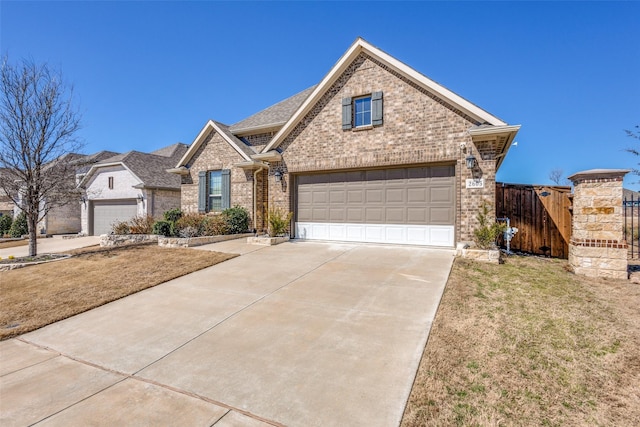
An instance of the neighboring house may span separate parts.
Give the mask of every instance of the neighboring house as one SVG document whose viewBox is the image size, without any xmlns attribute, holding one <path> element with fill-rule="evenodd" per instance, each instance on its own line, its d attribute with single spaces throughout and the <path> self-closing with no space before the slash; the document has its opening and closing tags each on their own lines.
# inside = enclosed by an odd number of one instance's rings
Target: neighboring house
<svg viewBox="0 0 640 427">
<path fill-rule="evenodd" d="M 13 213 L 14 205 L 10 198 L 8 196 L 0 194 L 0 216 L 4 215 L 8 215 L 12 217 L 13 219 Z"/>
<path fill-rule="evenodd" d="M 52 207 L 42 220 L 38 223 L 39 232 L 43 234 L 75 234 L 81 232 L 81 196 L 79 192 L 78 194 L 73 196 L 74 200 L 64 205 Z M 80 176 L 94 164 L 119 153 L 108 151 L 101 151 L 91 155 L 71 154 L 66 155 L 75 158 L 74 162 L 78 164 L 79 168 L 75 177 L 70 179 L 76 179 L 76 184 Z"/>
<path fill-rule="evenodd" d="M 13 219 L 14 215 L 13 212 L 15 207 L 10 197 L 0 188 L 0 215 L 10 215 Z M 4 169 L 0 167 L 0 180 L 4 178 Z"/>
<path fill-rule="evenodd" d="M 73 234 L 81 231 L 81 211 L 80 202 L 81 198 L 80 193 L 73 192 L 68 198 L 68 203 L 52 206 L 43 218 L 39 221 L 37 234 Z M 79 168 L 77 173 L 81 174 L 85 171 L 89 169 L 91 165 L 104 159 L 119 154 L 111 151 L 102 151 L 91 155 L 87 155 L 76 153 L 68 153 L 63 156 L 64 161 L 70 163 L 73 168 Z M 15 218 L 19 214 L 20 210 L 7 195 L 0 195 L 0 213 L 10 215 Z M 77 181 L 79 175 L 69 175 L 69 189 L 75 189 Z M 45 168 L 52 167 L 53 162 L 44 166 Z M 17 194 L 18 202 L 21 202 L 21 197 Z M 63 199 L 67 199 L 66 195 Z"/>
<path fill-rule="evenodd" d="M 112 225 L 119 221 L 127 221 L 133 217 L 150 215 L 160 219 L 165 211 L 180 207 L 180 178 L 166 171 L 184 155 L 188 147 L 184 144 L 178 143 L 150 153 L 132 151 L 107 158 L 91 166 L 79 179 L 79 187 L 82 191 L 81 215 L 82 233 L 90 235 L 109 234 L 112 230 Z"/>
<path fill-rule="evenodd" d="M 231 126 L 209 120 L 172 171 L 182 177 L 182 210 L 208 212 L 239 204 L 250 211 L 254 226 L 258 231 L 267 229 L 266 218 L 270 208 L 281 208 L 294 213 L 291 230 L 293 238 L 426 245 L 453 247 L 457 242 L 472 240 L 479 208 L 485 200 L 493 205 L 495 194 L 495 176 L 520 126 L 510 125 L 433 81 L 359 37 L 319 84 Z"/>
</svg>

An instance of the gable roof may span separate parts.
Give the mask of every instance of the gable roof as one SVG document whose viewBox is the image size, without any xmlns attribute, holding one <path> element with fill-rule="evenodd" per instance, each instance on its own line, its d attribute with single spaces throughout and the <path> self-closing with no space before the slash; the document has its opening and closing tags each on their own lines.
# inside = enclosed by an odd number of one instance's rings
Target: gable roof
<svg viewBox="0 0 640 427">
<path fill-rule="evenodd" d="M 361 38 L 357 39 L 322 80 L 312 91 L 295 112 L 261 152 L 265 153 L 279 146 L 290 132 L 304 117 L 354 60 L 363 52 L 380 61 L 393 70 L 466 114 L 481 124 L 486 124 L 496 126 L 506 126 L 507 123 L 496 117 L 425 76 Z"/>
<path fill-rule="evenodd" d="M 239 139 L 230 131 L 229 126 L 223 124 L 212 120 L 209 120 L 205 125 L 200 132 L 189 146 L 187 150 L 177 164 L 175 163 L 171 166 L 175 166 L 174 173 L 180 173 L 176 171 L 183 167 L 185 167 L 202 144 L 205 141 L 211 130 L 214 130 L 223 137 L 224 140 L 232 146 L 244 160 L 251 161 L 251 156 L 257 153 L 252 148 Z"/>
<path fill-rule="evenodd" d="M 179 155 L 181 155 L 184 153 L 186 145 L 182 143 L 175 143 L 175 144 L 167 146 L 157 150 L 150 153 L 151 154 L 167 157 L 173 157 L 175 156 L 177 151 L 182 150 L 182 154 Z"/>
<path fill-rule="evenodd" d="M 315 85 L 298 93 L 263 110 L 230 126 L 229 129 L 234 135 L 240 135 L 250 133 L 255 133 L 262 130 L 267 131 L 277 129 L 286 123 L 317 86 Z"/>
<path fill-rule="evenodd" d="M 145 188 L 180 189 L 181 185 L 181 180 L 179 176 L 165 172 L 172 167 L 180 156 L 186 152 L 188 147 L 184 144 L 178 143 L 158 150 L 152 153 L 145 153 L 137 151 L 131 151 L 113 156 L 107 158 L 91 166 L 88 172 L 79 185 L 81 186 L 85 185 L 92 175 L 98 172 L 100 168 L 121 165 L 131 172 L 140 182 L 138 187 Z M 164 155 L 155 154 L 159 152 Z"/>
</svg>

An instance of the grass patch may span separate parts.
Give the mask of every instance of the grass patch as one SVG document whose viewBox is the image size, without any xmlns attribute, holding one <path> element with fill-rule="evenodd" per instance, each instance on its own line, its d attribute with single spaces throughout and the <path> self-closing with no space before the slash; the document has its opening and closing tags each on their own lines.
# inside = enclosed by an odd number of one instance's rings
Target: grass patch
<svg viewBox="0 0 640 427">
<path fill-rule="evenodd" d="M 0 272 L 0 339 L 5 339 L 28 332 L 145 289 L 232 258 L 238 255 L 215 252 L 175 248 L 160 248 L 155 245 L 139 245 L 116 248 L 92 248 L 72 251 L 77 255 L 66 260 L 36 265 L 11 271 Z"/>
<path fill-rule="evenodd" d="M 484 264 L 462 259 L 456 260 L 434 323 L 404 415 L 401 426 L 482 425 L 601 425 L 640 426 L 640 286 L 624 281 L 585 278 L 568 273 L 562 260 L 512 256 L 502 265 Z"/>
<path fill-rule="evenodd" d="M 5 249 L 15 247 L 25 246 L 28 245 L 28 240 L 24 239 L 23 240 L 19 240 L 11 241 L 0 242 L 0 249 Z"/>
</svg>

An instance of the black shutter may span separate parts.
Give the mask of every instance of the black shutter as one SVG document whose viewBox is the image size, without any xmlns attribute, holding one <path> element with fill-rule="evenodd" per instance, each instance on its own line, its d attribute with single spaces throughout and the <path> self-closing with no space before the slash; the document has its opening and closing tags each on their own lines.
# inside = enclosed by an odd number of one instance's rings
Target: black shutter
<svg viewBox="0 0 640 427">
<path fill-rule="evenodd" d="M 352 128 L 352 98 L 348 97 L 342 99 L 342 129 L 347 130 Z"/>
<path fill-rule="evenodd" d="M 372 125 L 376 126 L 377 125 L 383 125 L 383 94 L 380 90 L 380 92 L 372 92 Z"/>
<path fill-rule="evenodd" d="M 206 212 L 207 206 L 207 171 L 200 171 L 198 174 L 199 183 L 198 181 L 198 212 Z"/>
<path fill-rule="evenodd" d="M 222 208 L 223 210 L 231 207 L 230 192 L 230 170 L 225 169 L 221 171 L 221 173 Z"/>
</svg>

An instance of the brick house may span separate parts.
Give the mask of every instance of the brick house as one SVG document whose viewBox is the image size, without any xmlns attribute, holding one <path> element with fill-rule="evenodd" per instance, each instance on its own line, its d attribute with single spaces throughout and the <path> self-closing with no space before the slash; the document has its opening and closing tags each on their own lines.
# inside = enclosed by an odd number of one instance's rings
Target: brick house
<svg viewBox="0 0 640 427">
<path fill-rule="evenodd" d="M 451 247 L 460 241 L 472 240 L 477 211 L 485 198 L 493 204 L 495 192 L 495 175 L 520 126 L 508 124 L 438 84 L 359 37 L 317 86 L 312 87 L 231 126 L 209 120 L 172 171 L 182 177 L 182 210 L 206 212 L 223 210 L 227 206 L 241 205 L 250 211 L 257 231 L 265 230 L 268 209 L 278 207 L 294 213 L 291 228 L 293 238 L 426 245 Z"/>
<path fill-rule="evenodd" d="M 134 217 L 149 215 L 157 219 L 161 219 L 165 211 L 180 207 L 180 194 L 181 186 L 180 177 L 166 171 L 184 155 L 188 147 L 184 144 L 177 143 L 150 153 L 132 151 L 106 158 L 92 165 L 80 173 L 78 179 L 81 192 L 81 226 L 83 234 L 97 235 L 110 233 L 114 222 L 127 221 Z"/>
</svg>

